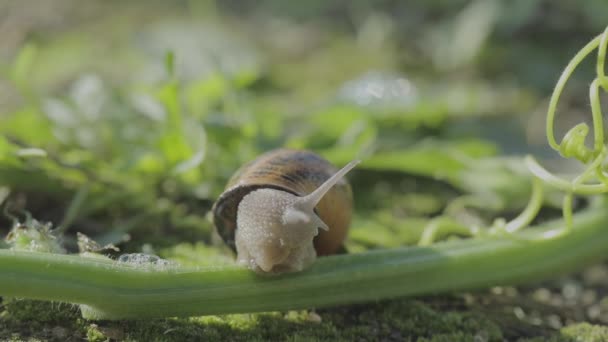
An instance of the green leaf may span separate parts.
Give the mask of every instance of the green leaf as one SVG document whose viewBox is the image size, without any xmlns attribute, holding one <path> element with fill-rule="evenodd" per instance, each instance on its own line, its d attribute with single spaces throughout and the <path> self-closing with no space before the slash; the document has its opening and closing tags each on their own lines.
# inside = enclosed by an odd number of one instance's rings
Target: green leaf
<svg viewBox="0 0 608 342">
<path fill-rule="evenodd" d="M 14 62 L 12 69 L 12 79 L 15 84 L 20 88 L 26 88 L 31 69 L 37 54 L 37 49 L 35 45 L 31 44 L 27 44 L 20 50 Z"/>
<path fill-rule="evenodd" d="M 175 76 L 175 55 L 173 51 L 168 51 L 165 56 L 165 68 L 170 78 L 174 78 Z"/>
<path fill-rule="evenodd" d="M 467 167 L 469 158 L 477 158 L 490 156 L 496 154 L 496 149 L 495 145 L 486 141 L 474 139 L 459 141 L 431 141 L 409 148 L 401 150 L 382 152 L 377 153 L 364 160 L 361 167 L 372 169 L 382 170 L 401 171 L 417 175 L 431 177 L 437 179 L 442 179 L 453 182 L 457 181 L 461 171 Z"/>
</svg>

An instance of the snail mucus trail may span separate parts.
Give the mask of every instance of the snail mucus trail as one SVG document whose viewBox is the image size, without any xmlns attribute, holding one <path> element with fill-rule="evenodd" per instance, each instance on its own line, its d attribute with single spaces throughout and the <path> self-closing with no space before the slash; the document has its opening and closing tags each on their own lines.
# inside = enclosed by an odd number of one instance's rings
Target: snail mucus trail
<svg viewBox="0 0 608 342">
<path fill-rule="evenodd" d="M 228 245 L 235 250 L 237 263 L 263 274 L 275 274 L 300 271 L 311 265 L 319 255 L 336 253 L 336 246 L 341 247 L 349 225 L 352 207 L 352 193 L 350 187 L 343 177 L 361 161 L 355 160 L 336 172 L 334 167 L 325 160 L 311 152 L 281 149 L 267 153 L 237 172 L 214 206 L 214 222 L 220 235 Z M 280 174 L 282 165 L 286 162 L 292 170 L 305 176 L 298 182 L 283 182 L 287 175 Z M 265 173 L 262 168 L 272 168 L 274 178 Z M 330 197 L 323 202 L 323 206 L 317 207 L 326 194 Z M 319 230 L 323 230 L 322 234 L 316 240 Z M 332 189 L 338 182 L 341 186 L 337 188 Z"/>
</svg>

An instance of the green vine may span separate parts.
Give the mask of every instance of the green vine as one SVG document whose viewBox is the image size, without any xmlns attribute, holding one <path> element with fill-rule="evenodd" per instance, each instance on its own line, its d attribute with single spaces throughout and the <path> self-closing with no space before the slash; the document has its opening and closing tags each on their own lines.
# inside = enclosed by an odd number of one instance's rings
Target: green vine
<svg viewBox="0 0 608 342">
<path fill-rule="evenodd" d="M 521 214 L 509 222 L 502 218 L 496 219 L 488 229 L 481 229 L 473 227 L 468 227 L 450 218 L 442 217 L 432 220 L 426 226 L 420 239 L 418 245 L 423 246 L 431 245 L 441 234 L 454 234 L 468 236 L 487 236 L 512 234 L 529 225 L 538 214 L 542 206 L 544 196 L 542 182 L 565 192 L 562 204 L 562 212 L 565 223 L 563 229 L 544 234 L 542 238 L 556 237 L 569 232 L 573 224 L 573 205 L 574 195 L 594 195 L 608 192 L 608 176 L 604 171 L 605 167 L 604 162 L 608 153 L 608 149 L 605 145 L 603 120 L 599 95 L 600 88 L 608 92 L 608 78 L 605 73 L 605 64 L 606 50 L 608 46 L 608 26 L 603 33 L 584 46 L 572 59 L 565 68 L 556 85 L 550 99 L 546 120 L 546 133 L 549 145 L 564 158 L 574 158 L 587 166 L 583 172 L 572 180 L 565 180 L 553 174 L 541 166 L 533 156 L 525 156 L 525 163 L 534 176 L 532 183 L 532 194 L 528 204 Z M 596 69 L 596 76 L 589 88 L 589 95 L 591 107 L 594 137 L 593 149 L 586 146 L 586 141 L 590 128 L 586 123 L 577 124 L 566 133 L 559 144 L 555 140 L 554 125 L 558 102 L 567 82 L 580 63 L 597 48 L 598 51 Z M 466 196 L 456 200 L 446 209 L 447 213 L 453 212 L 452 208 L 459 208 L 472 200 Z M 588 184 L 595 177 L 598 183 Z"/>
<path fill-rule="evenodd" d="M 608 153 L 604 139 L 604 127 L 599 94 L 600 88 L 608 92 L 608 79 L 605 74 L 605 65 L 606 49 L 608 45 L 608 26 L 603 33 L 591 41 L 577 53 L 569 63 L 558 80 L 551 97 L 547 114 L 546 125 L 546 133 L 549 145 L 565 158 L 574 158 L 588 166 L 581 174 L 570 181 L 555 176 L 545 169 L 531 156 L 526 157 L 526 163 L 533 174 L 547 184 L 566 192 L 563 202 L 563 216 L 566 223 L 564 233 L 572 229 L 572 204 L 574 195 L 587 195 L 600 194 L 608 192 L 608 177 L 604 172 L 604 162 Z M 594 138 L 593 149 L 588 148 L 585 143 L 590 129 L 586 123 L 580 123 L 569 130 L 564 136 L 560 144 L 555 140 L 554 125 L 558 102 L 567 82 L 579 64 L 596 48 L 598 51 L 596 69 L 596 77 L 592 82 L 589 88 L 589 94 L 592 116 Z M 592 184 L 586 183 L 595 177 L 597 183 Z"/>
</svg>

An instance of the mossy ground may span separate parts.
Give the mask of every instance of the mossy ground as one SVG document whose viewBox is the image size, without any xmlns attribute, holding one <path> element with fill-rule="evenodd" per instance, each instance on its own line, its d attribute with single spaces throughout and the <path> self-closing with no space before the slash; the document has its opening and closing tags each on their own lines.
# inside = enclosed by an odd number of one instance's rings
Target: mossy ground
<svg viewBox="0 0 608 342">
<path fill-rule="evenodd" d="M 4 304 L 0 328 L 0 338 L 4 341 L 118 341 L 181 341 L 198 340 L 221 341 L 264 341 L 273 340 L 296 341 L 442 341 L 450 342 L 519 340 L 524 341 L 606 341 L 608 337 L 608 327 L 586 323 L 576 323 L 557 330 L 531 325 L 504 317 L 490 317 L 484 309 L 471 310 L 464 307 L 443 309 L 437 307 L 439 301 L 448 306 L 454 305 L 455 298 L 433 298 L 425 300 L 398 299 L 371 304 L 347 306 L 338 308 L 310 311 L 230 315 L 144 321 L 90 322 L 79 317 L 78 310 L 75 306 L 25 300 L 14 300 Z"/>
<path fill-rule="evenodd" d="M 76 317 L 74 308 L 57 306 L 48 303 L 28 301 L 13 302 L 4 306 L 3 326 L 0 335 L 3 339 L 18 339 L 61 340 L 74 341 L 86 338 L 92 341 L 104 341 L 108 339 L 130 341 L 170 341 L 203 340 L 261 341 L 274 340 L 302 341 L 317 340 L 329 341 L 384 340 L 396 341 L 409 340 L 448 341 L 470 341 L 475 339 L 483 341 L 500 341 L 503 335 L 497 324 L 477 313 L 454 312 L 440 313 L 423 302 L 414 300 L 395 300 L 368 305 L 354 306 L 307 312 L 268 313 L 244 315 L 210 316 L 185 319 L 170 319 L 149 321 L 117 322 L 87 322 Z M 44 317 L 39 317 L 42 310 Z"/>
</svg>

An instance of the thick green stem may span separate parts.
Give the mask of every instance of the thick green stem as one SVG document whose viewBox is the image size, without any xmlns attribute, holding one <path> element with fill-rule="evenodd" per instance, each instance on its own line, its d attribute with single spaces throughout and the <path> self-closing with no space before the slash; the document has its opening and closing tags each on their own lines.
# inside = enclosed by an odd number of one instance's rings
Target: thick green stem
<svg viewBox="0 0 608 342">
<path fill-rule="evenodd" d="M 517 233 L 511 238 L 505 236 L 444 242 L 427 247 L 413 247 L 320 258 L 309 271 L 276 277 L 261 277 L 250 271 L 235 267 L 203 268 L 188 268 L 176 267 L 157 271 L 135 268 L 104 260 L 74 256 L 0 250 L 0 295 L 84 304 L 83 313 L 87 318 L 104 319 L 163 317 L 312 308 L 369 301 L 401 296 L 409 296 L 524 282 L 575 269 L 585 263 L 605 257 L 608 253 L 608 210 L 602 207 L 574 216 L 574 230 L 550 239 L 533 239 L 543 236 L 549 228 L 562 229 L 563 222 L 555 223 Z"/>
</svg>

